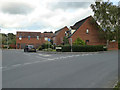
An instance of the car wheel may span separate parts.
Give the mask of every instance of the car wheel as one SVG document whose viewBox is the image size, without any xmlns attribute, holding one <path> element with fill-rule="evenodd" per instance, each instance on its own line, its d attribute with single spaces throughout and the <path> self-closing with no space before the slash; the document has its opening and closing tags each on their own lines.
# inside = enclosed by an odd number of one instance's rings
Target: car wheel
<svg viewBox="0 0 120 90">
<path fill-rule="evenodd" d="M 25 50 L 24 48 L 24 52 L 27 52 L 26 48 Z"/>
</svg>

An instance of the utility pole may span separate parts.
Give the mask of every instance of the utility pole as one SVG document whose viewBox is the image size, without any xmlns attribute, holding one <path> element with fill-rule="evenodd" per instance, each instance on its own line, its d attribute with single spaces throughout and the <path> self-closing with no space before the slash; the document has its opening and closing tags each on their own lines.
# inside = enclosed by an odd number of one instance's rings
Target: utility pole
<svg viewBox="0 0 120 90">
<path fill-rule="evenodd" d="M 8 33 L 7 35 L 7 50 L 8 48 Z"/>
<path fill-rule="evenodd" d="M 50 38 L 48 38 L 48 50 L 50 46 Z"/>
<path fill-rule="evenodd" d="M 70 38 L 71 46 L 71 53 L 72 51 L 72 38 Z"/>
</svg>

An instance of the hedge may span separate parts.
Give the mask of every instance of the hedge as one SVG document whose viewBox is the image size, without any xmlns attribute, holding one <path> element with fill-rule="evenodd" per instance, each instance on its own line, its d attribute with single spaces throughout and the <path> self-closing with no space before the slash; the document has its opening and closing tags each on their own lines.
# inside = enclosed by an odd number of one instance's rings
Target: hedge
<svg viewBox="0 0 120 90">
<path fill-rule="evenodd" d="M 47 44 L 45 43 L 41 45 L 42 49 L 45 49 L 52 48 L 52 45 L 51 44 Z"/>
<path fill-rule="evenodd" d="M 120 39 L 118 42 L 118 47 L 120 50 Z"/>
<path fill-rule="evenodd" d="M 71 50 L 71 46 L 69 45 L 64 45 L 66 46 L 62 46 L 62 52 L 70 52 Z"/>
<path fill-rule="evenodd" d="M 78 45 L 73 45 L 72 47 L 72 51 L 75 52 L 90 52 L 103 51 L 107 51 L 107 48 L 103 48 L 105 47 L 102 45 L 93 45 L 95 46 L 85 45 L 82 46 Z M 71 46 L 62 46 L 62 52 L 70 52 L 71 50 Z"/>
</svg>

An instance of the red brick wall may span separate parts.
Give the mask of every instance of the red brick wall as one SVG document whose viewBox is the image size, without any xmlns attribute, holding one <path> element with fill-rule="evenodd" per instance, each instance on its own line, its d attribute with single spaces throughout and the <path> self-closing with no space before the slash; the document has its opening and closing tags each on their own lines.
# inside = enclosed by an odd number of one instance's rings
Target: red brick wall
<svg viewBox="0 0 120 90">
<path fill-rule="evenodd" d="M 118 42 L 110 42 L 108 46 L 108 50 L 118 50 Z"/>
<path fill-rule="evenodd" d="M 65 35 L 65 32 L 69 30 L 67 27 L 68 26 L 65 27 L 59 32 L 58 33 L 55 37 L 55 39 L 54 43 L 56 43 L 56 45 L 59 45 L 63 43 L 63 39 Z"/>
<path fill-rule="evenodd" d="M 30 41 L 28 38 L 28 36 L 24 37 L 22 37 L 22 40 L 19 40 L 20 33 L 18 32 L 16 36 L 16 48 L 20 49 L 23 44 L 26 45 L 30 45 L 31 44 L 35 46 L 36 48 L 40 45 L 46 42 L 44 38 L 47 37 L 47 38 L 51 38 L 53 34 L 54 33 L 42 33 L 38 32 L 38 34 L 37 32 L 29 32 L 31 34 L 32 33 L 32 34 L 36 36 L 34 37 L 30 37 Z M 28 32 L 26 33 L 27 32 L 22 32 L 22 34 L 27 35 L 28 33 Z M 39 36 L 39 40 L 37 40 L 37 35 Z M 20 45 L 21 46 L 18 45 L 19 43 Z M 33 34 L 33 33 L 34 33 L 35 34 Z M 41 36 L 41 37 L 40 38 L 40 36 Z M 19 47 L 18 48 L 18 46 L 19 46 Z"/>
<path fill-rule="evenodd" d="M 90 45 L 105 45 L 106 44 L 105 40 L 101 40 L 99 37 L 99 33 L 97 28 L 92 24 L 90 22 L 90 18 L 93 18 L 91 17 L 87 19 L 75 33 L 71 36 L 72 40 L 73 43 L 79 36 L 82 40 L 85 40 L 83 41 L 89 40 L 89 43 L 86 44 Z M 89 32 L 87 35 L 86 32 L 87 28 L 89 31 Z"/>
</svg>

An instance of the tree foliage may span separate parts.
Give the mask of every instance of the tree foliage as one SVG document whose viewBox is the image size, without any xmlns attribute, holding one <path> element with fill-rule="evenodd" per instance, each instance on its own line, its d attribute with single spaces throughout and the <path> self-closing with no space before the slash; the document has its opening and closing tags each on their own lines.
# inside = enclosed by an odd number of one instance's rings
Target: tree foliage
<svg viewBox="0 0 120 90">
<path fill-rule="evenodd" d="M 102 0 L 99 1 L 101 2 L 97 2 L 96 0 L 95 4 L 91 4 L 91 7 L 94 13 L 94 19 L 99 23 L 101 28 L 104 30 L 105 34 L 102 36 L 105 37 L 105 38 L 108 42 L 112 40 L 118 40 L 118 32 L 119 28 L 118 19 L 119 18 L 118 15 L 118 6 L 113 5 L 113 3 L 109 1 L 109 0 L 105 2 Z"/>
<path fill-rule="evenodd" d="M 9 33 L 7 34 L 2 34 L 2 44 L 7 45 L 7 41 L 8 43 L 9 44 L 16 44 L 16 35 L 12 34 L 14 33 Z"/>
<path fill-rule="evenodd" d="M 85 43 L 82 39 L 78 38 L 74 41 L 73 45 L 85 45 Z"/>
<path fill-rule="evenodd" d="M 63 40 L 63 44 L 65 45 L 69 44 L 69 41 L 67 37 L 64 37 Z"/>
</svg>

